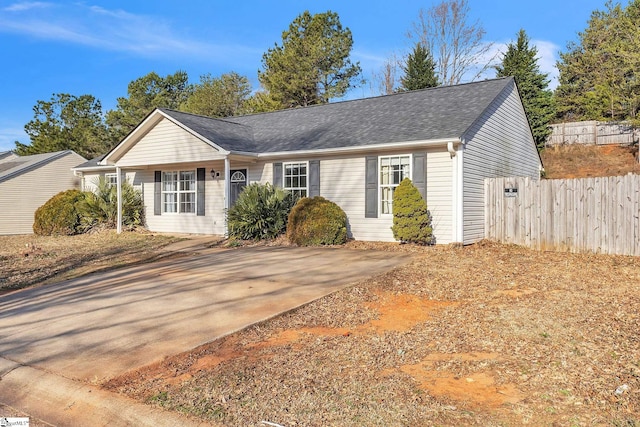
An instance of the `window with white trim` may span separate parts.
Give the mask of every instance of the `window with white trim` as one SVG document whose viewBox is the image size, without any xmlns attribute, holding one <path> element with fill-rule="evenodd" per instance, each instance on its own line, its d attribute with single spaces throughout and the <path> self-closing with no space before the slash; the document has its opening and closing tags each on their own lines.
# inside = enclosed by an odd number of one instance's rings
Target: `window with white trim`
<svg viewBox="0 0 640 427">
<path fill-rule="evenodd" d="M 178 171 L 162 172 L 162 213 L 196 213 L 196 172 L 192 170 L 190 171 Z"/>
<path fill-rule="evenodd" d="M 283 163 L 283 171 L 284 177 L 283 184 L 283 188 L 291 192 L 295 197 L 306 197 L 308 193 L 308 162 L 292 162 L 290 163 Z"/>
<path fill-rule="evenodd" d="M 383 156 L 379 157 L 379 174 L 380 202 L 381 214 L 393 214 L 393 194 L 396 188 L 404 178 L 411 178 L 411 155 L 400 155 L 398 156 Z"/>
<path fill-rule="evenodd" d="M 117 185 L 117 174 L 115 173 L 105 173 L 105 177 L 104 175 L 106 181 L 110 187 L 116 187 Z"/>
</svg>

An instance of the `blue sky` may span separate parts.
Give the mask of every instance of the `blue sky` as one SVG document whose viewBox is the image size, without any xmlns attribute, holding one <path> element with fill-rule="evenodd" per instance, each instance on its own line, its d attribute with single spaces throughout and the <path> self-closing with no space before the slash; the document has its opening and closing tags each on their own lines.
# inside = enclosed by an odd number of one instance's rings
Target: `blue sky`
<svg viewBox="0 0 640 427">
<path fill-rule="evenodd" d="M 428 8 L 440 1 L 372 0 L 313 1 L 309 0 L 250 0 L 232 1 L 194 0 L 146 2 L 138 1 L 8 1 L 0 0 L 0 85 L 0 152 L 13 149 L 15 141 L 30 142 L 23 130 L 25 124 L 34 117 L 32 108 L 38 100 L 49 100 L 54 93 L 91 94 L 101 100 L 104 112 L 115 107 L 118 97 L 126 96 L 129 82 L 152 71 L 165 75 L 180 70 L 186 71 L 193 83 L 208 72 L 215 76 L 232 71 L 248 76 L 255 90 L 259 87 L 257 77 L 263 53 L 281 39 L 281 34 L 295 17 L 307 9 L 313 14 L 331 10 L 339 14 L 342 25 L 351 28 L 354 41 L 352 60 L 359 61 L 365 78 L 370 80 L 392 53 L 402 54 L 411 48 L 406 33 L 417 19 L 420 8 Z M 494 50 L 504 50 L 504 46 L 515 38 L 522 27 L 539 49 L 541 70 L 556 76 L 555 62 L 569 41 L 576 41 L 578 31 L 583 31 L 593 10 L 604 9 L 605 0 L 522 1 L 512 0 L 469 0 L 471 20 L 479 20 L 486 30 L 485 41 L 494 43 Z M 351 99 L 379 94 L 368 84 L 349 93 Z"/>
</svg>

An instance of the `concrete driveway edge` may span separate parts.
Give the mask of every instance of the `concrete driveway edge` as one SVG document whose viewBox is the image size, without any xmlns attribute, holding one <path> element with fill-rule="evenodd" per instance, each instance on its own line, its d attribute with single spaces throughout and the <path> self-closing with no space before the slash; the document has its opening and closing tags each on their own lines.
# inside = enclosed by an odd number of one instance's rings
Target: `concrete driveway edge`
<svg viewBox="0 0 640 427">
<path fill-rule="evenodd" d="M 33 418 L 58 426 L 100 425 L 117 427 L 175 425 L 192 427 L 213 426 L 199 420 L 160 408 L 140 403 L 123 396 L 102 390 L 95 386 L 66 378 L 28 366 L 24 366 L 0 357 L 0 403 L 11 407 L 18 408 Z"/>
</svg>

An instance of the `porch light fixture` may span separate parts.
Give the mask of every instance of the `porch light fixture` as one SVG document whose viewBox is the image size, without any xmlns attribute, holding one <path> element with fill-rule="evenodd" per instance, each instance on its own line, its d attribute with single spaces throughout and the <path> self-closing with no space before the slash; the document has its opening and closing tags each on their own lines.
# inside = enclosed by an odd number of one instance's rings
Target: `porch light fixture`
<svg viewBox="0 0 640 427">
<path fill-rule="evenodd" d="M 213 169 L 211 169 L 210 174 L 213 179 L 217 178 L 218 176 L 219 178 L 219 172 L 217 172 Z"/>
</svg>

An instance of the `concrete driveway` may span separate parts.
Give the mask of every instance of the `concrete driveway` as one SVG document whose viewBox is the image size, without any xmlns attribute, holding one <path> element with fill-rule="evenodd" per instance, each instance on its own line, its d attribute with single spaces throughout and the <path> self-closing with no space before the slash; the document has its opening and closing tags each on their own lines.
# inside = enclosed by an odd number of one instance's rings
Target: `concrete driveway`
<svg viewBox="0 0 640 427">
<path fill-rule="evenodd" d="M 26 372 L 37 372 L 84 384 L 98 383 L 124 372 L 190 349 L 333 292 L 347 285 L 385 271 L 407 261 L 407 254 L 327 248 L 256 247 L 235 249 L 208 249 L 148 264 L 93 275 L 57 284 L 17 292 L 0 297 L 0 403 L 17 404 L 8 394 L 21 392 L 28 397 L 28 390 L 16 390 L 20 383 L 28 382 Z M 119 425 L 114 419 L 108 419 L 110 425 Z M 14 380 L 11 392 L 5 386 L 9 385 Z"/>
</svg>

